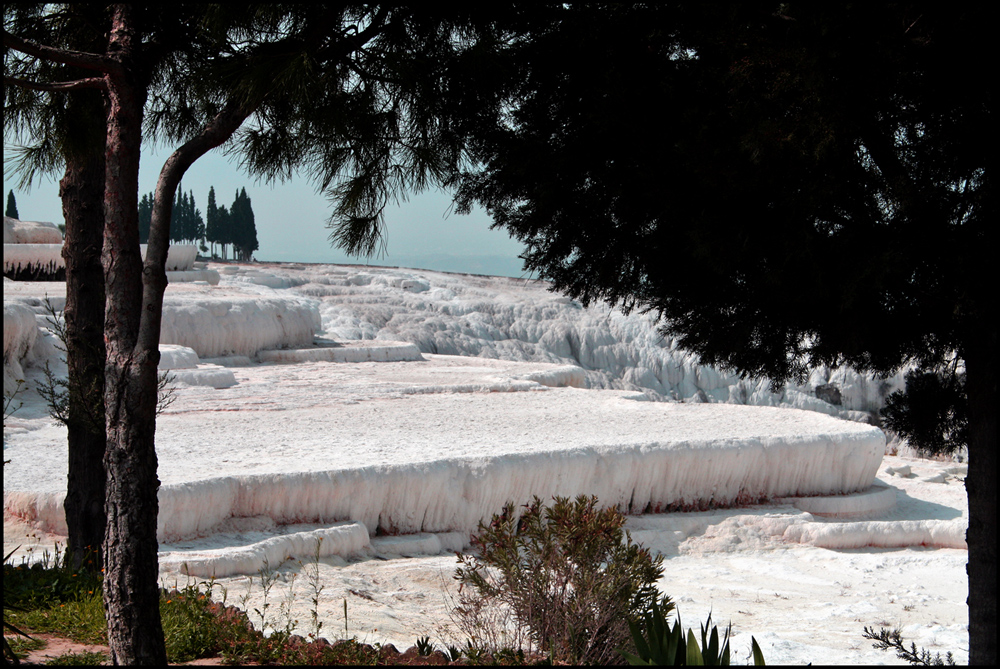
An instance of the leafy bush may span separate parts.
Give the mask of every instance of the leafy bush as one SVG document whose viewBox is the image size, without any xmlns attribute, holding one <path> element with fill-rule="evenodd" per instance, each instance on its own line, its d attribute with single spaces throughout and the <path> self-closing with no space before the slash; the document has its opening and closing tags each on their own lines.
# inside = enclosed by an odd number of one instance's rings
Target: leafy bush
<svg viewBox="0 0 1000 669">
<path fill-rule="evenodd" d="M 162 594 L 159 603 L 167 653 L 170 662 L 188 662 L 199 658 L 212 656 L 218 652 L 222 644 L 220 627 L 210 606 L 211 601 L 208 594 L 201 592 L 198 587 L 189 585 L 181 591 L 173 591 Z"/>
<path fill-rule="evenodd" d="M 637 620 L 659 597 L 655 584 L 663 572 L 661 555 L 653 558 L 648 550 L 632 543 L 630 534 L 623 530 L 625 516 L 615 509 L 597 509 L 597 498 L 581 496 L 574 501 L 557 497 L 551 507 L 545 507 L 537 496 L 519 515 L 510 503 L 486 525 L 481 522 L 472 542 L 479 555 L 458 555 L 459 606 L 455 610 L 459 625 L 470 638 L 470 645 L 496 650 L 528 644 L 527 650 L 545 652 L 553 662 L 620 664 L 623 658 L 617 650 L 630 642 L 629 623 Z"/>
</svg>

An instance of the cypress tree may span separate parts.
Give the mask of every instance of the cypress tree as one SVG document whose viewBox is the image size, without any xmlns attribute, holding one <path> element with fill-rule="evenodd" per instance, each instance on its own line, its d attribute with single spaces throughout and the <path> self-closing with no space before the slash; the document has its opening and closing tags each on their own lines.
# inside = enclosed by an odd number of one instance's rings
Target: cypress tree
<svg viewBox="0 0 1000 669">
<path fill-rule="evenodd" d="M 244 213 L 238 189 L 235 194 L 233 202 L 229 209 L 230 219 L 230 235 L 229 240 L 232 246 L 232 256 L 234 260 L 241 260 L 239 249 L 241 245 L 244 223 Z"/>
<path fill-rule="evenodd" d="M 214 187 L 210 187 L 208 198 L 208 203 L 206 211 L 206 218 L 205 237 L 209 243 L 211 256 L 215 257 L 215 243 L 219 241 L 218 237 L 219 209 L 216 203 Z"/>
<path fill-rule="evenodd" d="M 17 219 L 19 219 L 19 214 L 17 209 L 16 202 L 14 194 L 12 190 L 10 190 L 8 195 L 5 213 L 5 216 Z"/>
<path fill-rule="evenodd" d="M 189 191 L 190 221 L 190 238 L 193 244 L 204 240 L 205 234 L 205 223 L 201 211 L 196 207 L 194 194 L 193 190 Z"/>
<path fill-rule="evenodd" d="M 143 195 L 138 205 L 139 225 L 139 231 L 140 243 L 144 244 L 148 242 L 151 222 L 153 202 L 153 193 Z"/>
<path fill-rule="evenodd" d="M 182 234 L 182 241 L 186 243 L 194 239 L 196 232 L 197 225 L 194 219 L 194 201 L 193 194 L 189 192 L 184 194 L 183 199 L 183 204 L 182 219 L 183 223 Z"/>
<path fill-rule="evenodd" d="M 169 232 L 169 238 L 170 242 L 179 242 L 181 238 L 180 236 L 182 224 L 181 220 L 183 208 L 183 192 L 179 187 L 175 194 L 173 206 L 171 212 L 171 216 Z"/>
<path fill-rule="evenodd" d="M 245 262 L 251 260 L 253 251 L 259 248 L 255 224 L 255 219 L 250 200 L 244 188 L 238 192 L 231 211 L 231 215 L 233 222 L 233 233 L 234 257 Z"/>
<path fill-rule="evenodd" d="M 221 253 L 223 261 L 228 259 L 227 251 L 227 247 L 231 242 L 230 234 L 231 232 L 231 216 L 229 211 L 224 204 L 218 208 L 218 218 L 217 222 L 218 236 L 217 240 L 221 246 Z"/>
<path fill-rule="evenodd" d="M 189 238 L 190 218 L 190 207 L 188 195 L 181 190 L 180 204 L 181 203 L 178 219 L 179 219 L 178 242 L 184 242 Z"/>
</svg>

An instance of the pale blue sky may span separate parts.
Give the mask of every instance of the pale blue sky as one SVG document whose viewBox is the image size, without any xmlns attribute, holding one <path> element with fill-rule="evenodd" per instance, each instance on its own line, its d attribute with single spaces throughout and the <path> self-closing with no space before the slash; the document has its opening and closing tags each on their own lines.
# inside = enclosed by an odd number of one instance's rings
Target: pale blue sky
<svg viewBox="0 0 1000 669">
<path fill-rule="evenodd" d="M 188 171 L 182 183 L 184 192 L 193 190 L 197 207 L 205 214 L 209 186 L 214 186 L 218 204 L 230 205 L 238 189 L 245 187 L 252 202 L 260 247 L 255 256 L 257 260 L 388 265 L 520 277 L 525 275 L 518 255 L 524 247 L 505 232 L 488 229 L 492 221 L 482 209 L 464 217 L 451 212 L 451 195 L 440 191 L 422 193 L 387 211 L 386 256 L 367 259 L 348 256 L 330 245 L 326 224 L 329 214 L 328 202 L 304 176 L 282 184 L 256 183 L 241 170 L 217 151 L 199 159 Z M 63 222 L 58 191 L 58 176 L 34 183 L 29 191 L 18 190 L 16 180 L 5 168 L 3 190 L 4 204 L 9 190 L 14 190 L 20 216 L 25 220 Z M 168 153 L 167 149 L 147 150 L 143 152 L 140 173 L 140 194 L 153 191 L 157 175 Z"/>
</svg>

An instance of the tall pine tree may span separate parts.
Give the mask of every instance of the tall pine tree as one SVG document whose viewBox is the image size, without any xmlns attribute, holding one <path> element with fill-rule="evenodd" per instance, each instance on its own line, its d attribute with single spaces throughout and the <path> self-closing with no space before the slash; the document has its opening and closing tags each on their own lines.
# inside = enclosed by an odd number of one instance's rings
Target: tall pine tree
<svg viewBox="0 0 1000 669">
<path fill-rule="evenodd" d="M 493 22 L 461 13 L 429 12 L 398 5 L 294 5 L 214 6 L 206 15 L 202 5 L 112 5 L 109 25 L 98 20 L 86 26 L 98 44 L 77 45 L 54 34 L 36 35 L 15 25 L 9 34 L 5 5 L 5 93 L 14 88 L 61 92 L 88 89 L 100 90 L 107 100 L 106 117 L 93 121 L 93 127 L 106 130 L 105 228 L 106 361 L 104 390 L 107 436 L 104 462 L 107 468 L 104 601 L 113 663 L 166 665 L 156 578 L 157 477 L 154 440 L 159 339 L 171 210 L 180 177 L 201 156 L 232 138 L 252 173 L 272 180 L 303 164 L 314 171 L 319 188 L 336 200 L 334 219 L 345 227 L 335 239 L 354 249 L 367 249 L 371 228 L 380 229 L 386 204 L 408 189 L 439 184 L 464 157 L 464 127 L 446 122 L 462 109 L 438 105 L 440 83 L 449 63 L 468 52 L 476 62 L 479 24 L 492 36 Z M 144 263 L 138 248 L 139 157 L 144 129 L 181 144 L 164 164 L 155 192 L 148 251 Z M 40 75 L 31 68 L 38 62 L 72 65 L 87 72 L 70 74 L 71 81 Z M 47 126 L 31 125 L 36 140 L 46 134 Z M 247 132 L 234 135 L 252 117 Z"/>
<path fill-rule="evenodd" d="M 483 205 L 499 226 L 527 245 L 526 267 L 553 281 L 555 288 L 586 303 L 598 299 L 660 314 L 665 330 L 705 363 L 779 381 L 806 374 L 808 365 L 847 363 L 858 369 L 885 375 L 913 362 L 930 369 L 956 356 L 964 362 L 968 425 L 968 559 L 970 663 L 991 663 L 997 657 L 997 449 L 996 298 L 992 275 L 996 230 L 991 170 L 992 92 L 972 63 L 990 62 L 991 22 L 982 5 L 783 3 L 771 6 L 749 3 L 651 5 L 562 5 L 559 19 L 526 38 L 512 41 L 511 66 L 524 68 L 492 128 L 483 131 L 477 162 L 483 169 L 465 179 L 461 205 Z"/>
</svg>

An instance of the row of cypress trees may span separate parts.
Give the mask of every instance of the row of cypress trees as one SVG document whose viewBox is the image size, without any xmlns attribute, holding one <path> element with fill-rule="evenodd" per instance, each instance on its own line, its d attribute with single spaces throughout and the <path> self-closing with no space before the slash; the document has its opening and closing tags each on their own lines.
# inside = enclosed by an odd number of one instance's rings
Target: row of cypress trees
<svg viewBox="0 0 1000 669">
<path fill-rule="evenodd" d="M 206 239 L 212 246 L 212 252 L 214 257 L 214 243 L 221 244 L 222 259 L 228 259 L 227 246 L 232 245 L 234 259 L 246 262 L 250 260 L 254 251 L 259 248 L 255 223 L 255 219 L 250 200 L 244 188 L 236 193 L 234 201 L 228 210 L 224 205 L 217 207 L 214 188 L 209 191 L 207 212 Z"/>
<path fill-rule="evenodd" d="M 170 238 L 172 242 L 200 243 L 202 252 L 211 252 L 211 257 L 216 257 L 215 245 L 219 243 L 221 259 L 229 259 L 229 251 L 231 246 L 233 259 L 246 262 L 259 247 L 253 209 L 245 188 L 237 191 L 233 202 L 229 208 L 217 205 L 214 187 L 210 187 L 205 218 L 196 206 L 193 190 L 186 193 L 179 187 L 171 215 Z M 153 192 L 143 195 L 139 203 L 139 221 L 140 243 L 147 243 L 152 217 Z"/>
</svg>

